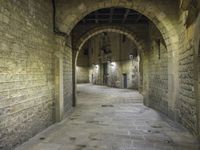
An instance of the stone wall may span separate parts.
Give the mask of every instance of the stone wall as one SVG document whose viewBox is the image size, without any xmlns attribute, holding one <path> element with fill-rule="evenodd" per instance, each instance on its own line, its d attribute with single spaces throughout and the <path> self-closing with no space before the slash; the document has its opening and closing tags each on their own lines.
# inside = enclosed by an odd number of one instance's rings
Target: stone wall
<svg viewBox="0 0 200 150">
<path fill-rule="evenodd" d="M 165 45 L 164 41 L 160 33 L 156 27 L 152 24 L 151 23 L 149 29 L 150 45 L 148 54 L 148 83 L 148 90 L 149 106 L 150 106 L 166 114 L 168 114 L 168 77 L 169 79 L 168 72 L 168 52 Z M 145 71 L 147 70 L 142 70 Z"/>
<path fill-rule="evenodd" d="M 110 47 L 111 53 L 107 55 L 101 53 L 101 45 L 102 33 L 95 36 L 88 41 L 89 44 L 90 42 L 89 51 L 89 63 L 90 69 L 89 74 L 90 78 L 90 82 L 95 83 L 93 84 L 107 85 L 111 87 L 124 88 L 124 75 L 128 76 L 127 77 L 126 82 L 127 80 L 127 88 L 138 90 L 139 78 L 139 61 L 137 55 L 137 49 L 133 41 L 128 38 L 127 37 L 117 33 L 115 33 L 107 32 L 108 36 L 110 39 Z M 107 69 L 107 75 L 105 75 L 104 70 L 105 66 Z M 130 60 L 129 56 L 132 55 L 134 60 Z M 110 59 L 110 62 L 108 62 L 105 60 L 106 58 Z"/>
<path fill-rule="evenodd" d="M 200 35 L 196 33 L 200 33 L 200 13 L 198 17 L 198 22 L 196 27 L 197 27 L 196 31 L 198 32 L 195 32 L 197 37 L 195 38 L 196 40 L 195 44 L 196 42 L 195 48 L 196 46 L 196 51 L 197 57 L 196 62 L 198 70 L 197 77 L 198 82 L 196 83 L 198 83 L 195 94 L 197 98 L 197 104 L 198 104 L 197 108 L 198 112 L 197 110 L 198 120 L 198 136 L 200 141 Z"/>
<path fill-rule="evenodd" d="M 200 123 L 199 120 L 199 106 L 198 75 L 198 58 L 198 50 L 200 35 L 199 37 L 200 30 L 199 25 L 200 27 L 200 16 L 195 20 L 193 24 L 187 27 L 186 28 L 185 23 L 187 19 L 187 12 L 183 11 L 182 14 L 180 21 L 181 19 L 181 25 L 185 27 L 180 31 L 180 43 L 179 56 L 180 54 L 179 63 L 179 78 L 180 86 L 179 93 L 177 101 L 177 108 L 178 120 L 183 124 L 195 134 L 199 134 L 200 129 L 198 125 Z"/>
<path fill-rule="evenodd" d="M 45 1 L 41 0 L 36 1 L 30 0 L 20 0 L 14 1 L 1 0 L 0 5 L 0 82 L 0 149 L 9 150 L 15 147 L 49 126 L 55 122 L 55 100 L 54 77 L 54 53 L 63 47 L 58 41 L 57 43 L 53 32 L 52 13 L 52 6 L 50 0 Z M 70 106 L 71 92 L 71 62 L 69 63 L 71 56 L 70 51 L 66 50 L 64 71 L 65 89 L 65 100 L 66 110 Z"/>
<path fill-rule="evenodd" d="M 76 71 L 77 79 L 77 83 L 89 83 L 89 49 L 87 44 L 87 42 L 79 52 L 77 62 Z"/>
<path fill-rule="evenodd" d="M 72 109 L 72 104 L 73 96 L 72 98 L 73 93 L 72 76 L 72 49 L 69 47 L 65 47 L 64 55 L 63 55 L 64 57 L 63 62 L 64 60 L 63 67 L 63 77 L 64 93 L 64 109 L 65 117 Z"/>
<path fill-rule="evenodd" d="M 36 1 L 30 0 L 1 0 L 0 5 L 0 104 L 0 149 L 9 150 L 20 144 L 55 122 L 55 76 L 55 51 L 60 51 L 62 48 L 63 70 L 63 85 L 64 113 L 66 114 L 71 110 L 72 100 L 72 53 L 71 48 L 67 47 L 63 44 L 65 39 L 55 36 L 53 32 L 52 13 L 52 6 L 50 0 L 40 0 Z M 200 77 L 198 68 L 199 64 L 199 46 L 200 16 L 189 19 L 190 23 L 185 25 L 188 13 L 190 18 L 191 12 L 182 12 L 178 23 L 179 15 L 177 2 L 173 0 L 162 1 L 158 0 L 151 1 L 147 0 L 142 1 L 130 1 L 125 3 L 117 0 L 107 1 L 96 1 L 92 2 L 88 0 L 84 2 L 80 0 L 74 1 L 59 0 L 58 6 L 59 10 L 57 16 L 58 25 L 61 30 L 70 32 L 77 22 L 80 19 L 93 10 L 106 7 L 123 7 L 132 8 L 142 13 L 152 20 L 158 27 L 165 41 L 158 42 L 158 37 L 161 36 L 155 28 L 151 26 L 150 30 L 149 47 L 147 51 L 142 52 L 141 62 L 143 87 L 143 94 L 148 105 L 169 115 L 170 111 L 174 111 L 178 120 L 196 135 L 200 133 L 200 108 L 199 91 L 200 87 L 198 83 Z M 175 104 L 172 108 L 169 90 L 174 90 L 175 97 L 172 96 Z M 145 33 L 140 36 L 146 40 L 146 29 Z M 98 82 L 102 82 L 102 77 L 97 76 Z M 171 82 L 172 87 L 169 87 L 169 78 Z M 175 77 L 172 75 L 178 76 L 179 80 Z M 169 68 L 172 74 L 169 74 Z M 177 34 L 179 38 L 177 42 Z M 98 66 L 94 66 L 98 70 Z M 178 58 L 178 63 L 175 62 Z M 169 64 L 176 66 L 170 66 Z"/>
<path fill-rule="evenodd" d="M 89 83 L 89 67 L 82 67 L 78 66 L 76 67 L 77 75 L 77 83 Z"/>
</svg>

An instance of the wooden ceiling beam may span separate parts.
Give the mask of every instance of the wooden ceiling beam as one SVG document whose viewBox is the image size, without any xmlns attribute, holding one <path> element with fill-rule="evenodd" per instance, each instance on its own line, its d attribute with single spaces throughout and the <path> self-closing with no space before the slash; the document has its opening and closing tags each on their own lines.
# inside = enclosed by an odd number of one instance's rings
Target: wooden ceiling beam
<svg viewBox="0 0 200 150">
<path fill-rule="evenodd" d="M 109 23 L 112 23 L 113 16 L 114 10 L 114 8 L 111 8 L 110 11 Z"/>
<path fill-rule="evenodd" d="M 127 9 L 124 15 L 124 17 L 122 23 L 124 24 L 129 14 L 130 10 L 128 9 Z"/>
</svg>

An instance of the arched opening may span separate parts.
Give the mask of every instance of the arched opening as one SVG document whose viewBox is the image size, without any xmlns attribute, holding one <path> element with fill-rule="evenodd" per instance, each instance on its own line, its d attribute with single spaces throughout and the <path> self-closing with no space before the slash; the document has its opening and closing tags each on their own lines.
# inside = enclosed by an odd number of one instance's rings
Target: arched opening
<svg viewBox="0 0 200 150">
<path fill-rule="evenodd" d="M 137 62 L 138 66 L 137 64 L 133 69 L 132 72 L 136 72 L 132 74 L 129 73 L 130 79 L 134 78 L 134 82 L 131 86 L 129 82 L 129 87 L 133 86 L 134 83 L 135 89 L 138 89 L 141 93 L 142 89 L 141 91 L 143 85 L 141 84 L 143 79 L 143 73 L 141 68 L 139 68 L 139 67 L 143 66 L 139 64 L 140 56 L 141 56 L 141 52 L 146 48 L 145 43 L 142 39 L 141 41 L 134 32 L 124 27 L 115 25 L 111 26 L 107 25 L 102 25 L 93 28 L 87 31 L 87 32 L 80 36 L 80 38 L 74 42 L 74 46 L 77 51 L 76 51 L 75 55 L 74 64 L 76 64 L 79 54 L 79 53 L 84 46 L 87 42 L 89 40 L 98 35 L 101 35 L 105 33 L 117 34 L 118 35 L 117 46 L 124 45 L 126 45 L 124 38 L 125 38 L 131 43 L 135 46 L 130 48 L 130 44 L 128 50 L 129 51 L 126 55 L 126 59 L 130 62 L 127 65 L 130 67 L 134 66 L 134 62 Z M 127 78 L 127 74 L 125 73 L 119 73 L 122 74 L 117 77 L 119 77 L 121 82 L 115 83 L 110 81 L 109 85 L 114 87 L 122 87 L 126 86 L 124 82 L 126 82 Z M 114 62 L 112 62 L 113 60 L 109 55 L 105 56 L 106 62 L 104 59 L 102 65 L 108 69 L 109 68 L 110 68 L 110 72 L 114 67 L 112 67 Z M 106 82 L 106 75 L 102 75 L 102 81 L 103 83 L 103 78 L 105 79 L 104 82 Z M 95 63 L 92 63 L 93 68 L 96 68 Z M 116 43 L 115 43 L 111 45 L 115 46 L 114 50 L 116 46 Z M 136 53 L 137 57 L 131 54 Z M 92 78 L 92 74 L 91 73 L 90 78 L 91 79 Z M 76 80 L 75 78 L 75 86 L 76 84 L 77 78 Z M 121 54 L 118 54 L 118 57 L 121 56 Z M 82 49 L 82 53 L 84 52 Z M 100 68 L 99 65 L 98 68 Z M 75 77 L 77 77 L 76 74 Z"/>
<path fill-rule="evenodd" d="M 195 150 L 199 149 L 198 143 L 194 137 L 184 128 L 170 120 L 169 117 L 180 122 L 197 136 L 200 131 L 200 87 L 199 32 L 200 22 L 196 18 L 198 14 L 199 5 L 198 0 L 99 0 L 67 0 L 37 1 L 16 0 L 14 1 L 2 1 L 0 7 L 0 32 L 1 36 L 0 43 L 0 86 L 0 119 L 0 149 L 10 150 L 56 122 L 62 121 L 29 141 L 30 145 L 25 143 L 20 149 L 97 149 L 112 150 L 127 149 L 182 149 L 188 149 Z M 90 82 L 91 84 L 83 84 L 76 89 L 76 82 Z M 78 106 L 73 109 L 72 104 L 76 107 L 76 95 L 78 99 Z M 143 97 L 145 106 L 142 104 Z"/>
<path fill-rule="evenodd" d="M 174 111 L 176 103 L 176 99 L 178 95 L 178 90 L 174 90 L 179 88 L 178 75 L 178 55 L 175 51 L 179 49 L 178 40 L 179 39 L 177 31 L 178 25 L 177 27 L 178 13 L 179 15 L 177 7 L 178 5 L 177 1 L 166 1 L 166 3 L 170 3 L 170 5 L 163 5 L 163 2 L 158 2 L 145 0 L 142 4 L 140 1 L 122 1 L 115 0 L 111 1 L 98 1 L 90 3 L 89 1 L 81 3 L 75 3 L 77 9 L 71 8 L 66 4 L 62 5 L 61 9 L 59 10 L 59 14 L 67 14 L 58 19 L 60 20 L 60 24 L 59 28 L 63 31 L 67 31 L 70 34 L 81 20 L 84 22 L 83 18 L 92 13 L 96 11 L 101 9 L 112 8 L 119 8 L 129 9 L 137 12 L 143 15 L 151 21 L 157 28 L 161 34 L 164 40 L 166 48 L 168 52 L 167 56 L 168 58 L 168 77 L 162 77 L 168 79 L 168 86 L 167 84 L 168 90 L 167 95 L 165 99 L 169 100 L 167 105 L 169 106 L 168 110 L 169 110 L 171 118 L 175 118 L 176 115 Z M 149 105 L 149 100 L 148 96 L 145 100 L 145 105 Z M 145 82 L 146 87 L 144 86 L 142 87 L 148 89 L 148 82 Z M 75 103 L 76 96 L 73 92 L 74 101 Z M 144 95 L 149 95 L 147 89 Z M 76 91 L 76 87 L 74 86 L 72 91 Z M 144 76 L 148 79 L 148 74 Z M 175 6 L 170 12 L 172 6 Z M 75 79 L 73 79 L 74 84 L 75 86 Z M 163 103 L 163 107 L 167 104 Z M 75 64 L 73 64 L 74 68 L 75 71 Z M 161 11 L 163 13 L 157 13 Z M 61 3 L 57 5 L 61 5 Z M 77 54 L 73 54 L 74 56 Z M 166 93 L 164 89 L 164 93 Z M 75 12 L 77 13 L 72 13 Z"/>
<path fill-rule="evenodd" d="M 132 40 L 128 38 L 125 34 L 121 34 L 114 32 L 105 32 L 106 30 L 109 31 L 108 29 L 105 29 L 97 34 L 97 33 L 85 42 L 84 46 L 81 46 L 77 57 L 77 64 L 76 68 L 77 74 L 77 83 L 83 83 L 87 81 L 93 84 L 104 85 L 111 87 L 120 88 L 126 88 L 138 90 L 139 86 L 139 60 L 138 49 Z"/>
<path fill-rule="evenodd" d="M 164 37 L 155 24 L 145 16 L 138 12 L 133 10 L 120 7 L 111 7 L 109 8 L 99 9 L 91 13 L 83 18 L 76 26 L 73 30 L 72 34 L 73 38 L 74 58 L 74 74 L 76 74 L 76 64 L 79 52 L 82 48 L 86 41 L 95 35 L 102 33 L 111 32 L 117 32 L 125 35 L 129 37 L 136 45 L 137 49 L 139 49 L 138 53 L 140 57 L 141 62 L 139 71 L 140 73 L 139 88 L 144 97 L 144 104 L 150 106 L 167 114 L 173 102 L 173 100 L 169 98 L 173 96 L 172 92 L 173 92 L 172 88 L 174 88 L 172 81 L 174 77 L 171 72 L 173 68 L 170 64 L 173 63 L 168 59 L 172 59 L 171 55 L 175 55 L 170 51 L 170 47 Z M 76 75 L 74 75 L 74 104 L 76 104 Z M 101 81 L 107 84 L 107 77 L 101 77 Z M 112 83 L 114 87 L 122 87 L 127 86 L 120 83 L 118 83 L 124 86 L 116 86 L 116 83 Z M 120 78 L 127 78 L 127 73 L 121 73 L 123 77 Z M 92 74 L 89 81 L 93 80 Z M 93 67 L 97 67 L 95 63 L 94 62 Z M 107 67 L 107 64 L 103 65 Z M 109 26 L 110 22 L 112 25 Z M 109 60 L 106 61 L 109 62 Z"/>
</svg>

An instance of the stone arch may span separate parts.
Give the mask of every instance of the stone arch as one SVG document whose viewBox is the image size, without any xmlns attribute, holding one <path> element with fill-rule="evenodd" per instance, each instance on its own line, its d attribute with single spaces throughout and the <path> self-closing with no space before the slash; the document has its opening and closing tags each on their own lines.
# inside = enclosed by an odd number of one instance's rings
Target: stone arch
<svg viewBox="0 0 200 150">
<path fill-rule="evenodd" d="M 116 0 L 107 0 L 109 1 L 97 2 L 99 1 L 93 2 L 91 4 L 88 2 L 81 3 L 78 7 L 78 12 L 76 8 L 76 12 L 78 13 L 66 15 L 66 17 L 62 19 L 63 21 L 63 25 L 61 25 L 61 29 L 69 34 L 79 21 L 83 19 L 86 16 L 94 11 L 105 8 L 116 7 L 120 7 L 130 9 L 137 11 L 145 16 L 154 23 L 161 33 L 166 43 L 167 47 L 169 51 L 177 50 L 178 46 L 177 44 L 178 42 L 178 34 L 176 31 L 176 27 L 179 23 L 176 24 L 172 23 L 171 19 L 168 14 L 161 9 L 162 8 L 157 7 L 159 3 L 151 2 L 147 0 L 143 2 L 139 1 L 132 1 L 120 0 L 122 1 Z M 65 24 L 65 19 L 69 23 Z"/>
<path fill-rule="evenodd" d="M 62 6 L 63 10 L 60 14 L 66 13 L 65 17 L 63 18 L 62 19 L 60 29 L 64 31 L 67 31 L 68 34 L 70 34 L 72 30 L 77 24 L 80 20 L 81 20 L 86 16 L 94 11 L 105 8 L 116 7 L 118 7 L 130 9 L 137 11 L 147 17 L 151 21 L 152 21 L 161 33 L 166 44 L 166 47 L 168 51 L 168 99 L 170 99 L 171 100 L 169 104 L 170 107 L 173 108 L 175 107 L 176 98 L 178 93 L 177 89 L 179 88 L 178 75 L 178 63 L 179 35 L 176 28 L 180 28 L 178 20 L 177 22 L 179 16 L 178 13 L 177 9 L 173 7 L 172 11 L 174 11 L 173 13 L 169 12 L 169 10 L 172 6 L 178 4 L 176 3 L 174 4 L 168 8 L 167 5 L 163 5 L 160 1 L 153 1 L 145 0 L 141 2 L 142 1 L 112 0 L 107 0 L 109 1 L 105 1 L 101 2 L 97 1 L 91 3 L 90 1 L 80 3 L 76 2 L 76 7 L 73 11 L 73 8 L 69 8 L 69 14 L 67 14 L 66 10 L 65 6 Z M 170 1 L 166 2 L 167 3 L 172 3 L 176 1 Z M 169 15 L 171 14 L 178 14 L 176 15 Z M 67 21 L 67 24 L 63 23 Z M 77 10 L 78 7 L 78 12 Z"/>
<path fill-rule="evenodd" d="M 74 77 L 73 81 L 74 89 L 73 95 L 74 95 L 73 105 L 75 106 L 76 104 L 76 69 L 76 65 L 79 53 L 83 46 L 88 40 L 94 36 L 104 32 L 111 32 L 118 33 L 124 35 L 128 38 L 136 45 L 138 52 L 139 57 L 142 57 L 142 55 L 141 53 L 146 49 L 145 42 L 139 38 L 137 36 L 134 32 L 125 28 L 121 26 L 98 26 L 100 27 L 95 27 L 91 29 L 82 35 L 81 36 L 73 45 L 74 50 L 73 51 L 73 61 L 74 67 L 73 71 Z M 142 88 L 141 86 L 143 85 L 142 78 L 140 79 L 141 85 L 139 85 L 139 90 L 141 93 Z M 142 71 L 138 71 L 140 72 L 140 77 L 143 77 L 143 73 Z M 141 65 L 140 65 L 138 66 L 143 66 Z M 139 70 L 141 70 L 140 68 Z M 141 61 L 140 62 L 141 64 Z"/>
<path fill-rule="evenodd" d="M 101 27 L 97 27 L 93 28 L 87 32 L 83 34 L 75 44 L 74 45 L 76 46 L 74 46 L 77 51 L 75 61 L 77 61 L 79 52 L 82 48 L 85 43 L 91 38 L 96 35 L 104 32 L 113 32 L 125 35 L 128 38 L 132 41 L 133 41 L 136 46 L 138 50 L 138 54 L 144 50 L 145 46 L 144 42 L 137 37 L 132 31 L 126 29 L 126 28 L 119 26 L 99 26 Z"/>
</svg>

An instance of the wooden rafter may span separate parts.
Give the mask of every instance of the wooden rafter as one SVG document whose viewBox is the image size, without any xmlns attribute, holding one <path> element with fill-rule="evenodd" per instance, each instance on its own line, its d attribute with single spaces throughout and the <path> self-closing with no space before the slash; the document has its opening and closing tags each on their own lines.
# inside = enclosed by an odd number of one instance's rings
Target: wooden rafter
<svg viewBox="0 0 200 150">
<path fill-rule="evenodd" d="M 142 16 L 142 14 L 139 14 L 135 22 L 136 23 L 138 23 Z"/>
<path fill-rule="evenodd" d="M 110 14 L 109 23 L 112 23 L 113 16 L 114 10 L 114 8 L 111 8 L 110 10 Z"/>
<path fill-rule="evenodd" d="M 124 24 L 129 14 L 130 10 L 128 9 L 127 9 L 124 15 L 124 17 L 122 23 Z"/>
</svg>

